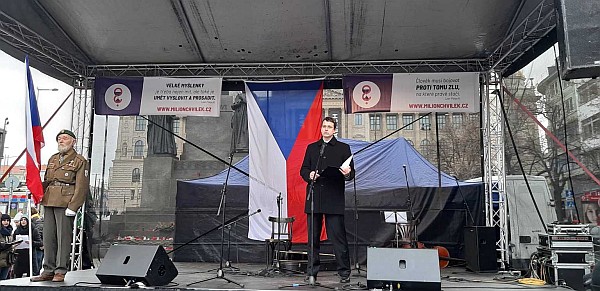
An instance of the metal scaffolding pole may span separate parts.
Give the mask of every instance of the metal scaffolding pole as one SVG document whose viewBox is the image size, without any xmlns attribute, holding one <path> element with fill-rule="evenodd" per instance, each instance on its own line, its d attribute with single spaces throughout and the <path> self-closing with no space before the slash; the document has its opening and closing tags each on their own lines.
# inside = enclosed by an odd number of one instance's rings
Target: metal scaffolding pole
<svg viewBox="0 0 600 291">
<path fill-rule="evenodd" d="M 505 189 L 505 174 L 503 117 L 500 104 L 501 92 L 501 78 L 499 72 L 489 72 L 486 76 L 484 95 L 483 118 L 484 123 L 483 127 L 484 161 L 484 179 L 486 200 L 486 226 L 498 227 L 499 231 L 499 235 L 496 245 L 499 256 L 499 261 L 501 269 L 507 269 L 509 262 L 508 236 L 507 211 L 507 199 Z M 494 200 L 494 194 L 498 195 Z"/>
<path fill-rule="evenodd" d="M 89 145 L 89 140 L 92 126 L 91 121 L 93 112 L 92 111 L 92 88 L 90 88 L 90 82 L 85 78 L 75 80 L 73 84 L 73 95 L 72 128 L 71 128 L 77 137 L 77 141 L 76 148 L 77 152 L 86 157 L 88 157 Z"/>
</svg>

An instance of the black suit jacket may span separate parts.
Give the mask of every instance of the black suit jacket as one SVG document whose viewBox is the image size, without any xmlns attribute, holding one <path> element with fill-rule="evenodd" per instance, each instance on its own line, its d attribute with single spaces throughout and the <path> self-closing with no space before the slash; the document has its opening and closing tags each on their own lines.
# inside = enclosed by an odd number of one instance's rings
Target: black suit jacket
<svg viewBox="0 0 600 291">
<path fill-rule="evenodd" d="M 345 181 L 353 179 L 355 174 L 353 160 L 350 165 L 351 169 L 350 175 L 346 178 L 340 173 L 337 176 L 331 177 L 320 176 L 314 183 L 314 191 L 313 195 L 314 201 L 314 213 L 337 214 L 344 214 L 345 204 Z M 328 143 L 319 162 L 318 168 L 320 173 L 329 166 L 338 168 L 351 154 L 349 145 L 339 141 L 334 136 Z M 325 141 L 321 140 L 308 145 L 300 172 L 301 177 L 308 183 L 307 188 L 307 196 L 310 190 L 310 172 L 316 169 L 321 147 Z M 308 199 L 305 204 L 305 213 L 310 213 L 310 202 Z"/>
</svg>

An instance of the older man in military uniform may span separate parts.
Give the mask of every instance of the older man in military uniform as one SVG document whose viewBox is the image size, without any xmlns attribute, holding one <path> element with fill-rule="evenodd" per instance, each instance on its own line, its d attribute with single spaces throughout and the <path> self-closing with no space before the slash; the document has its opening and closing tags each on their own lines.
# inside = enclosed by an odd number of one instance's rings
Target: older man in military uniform
<svg viewBox="0 0 600 291">
<path fill-rule="evenodd" d="M 89 167 L 85 158 L 81 155 L 76 153 L 73 147 L 76 141 L 75 134 L 69 130 L 61 130 L 56 137 L 59 152 L 53 155 L 49 160 L 43 183 L 44 195 L 41 203 L 44 207 L 45 215 L 43 233 L 44 253 L 43 274 L 30 279 L 34 282 L 45 281 L 62 282 L 68 270 L 68 264 L 70 257 L 74 218 L 78 209 L 84 204 L 89 187 Z"/>
</svg>

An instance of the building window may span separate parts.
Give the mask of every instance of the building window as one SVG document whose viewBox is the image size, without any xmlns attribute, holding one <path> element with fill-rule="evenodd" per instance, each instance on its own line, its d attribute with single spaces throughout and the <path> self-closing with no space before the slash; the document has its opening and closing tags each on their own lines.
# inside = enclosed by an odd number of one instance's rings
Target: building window
<svg viewBox="0 0 600 291">
<path fill-rule="evenodd" d="M 131 200 L 134 200 L 135 198 L 135 192 L 137 191 L 133 190 L 129 190 L 131 191 Z"/>
<path fill-rule="evenodd" d="M 469 113 L 469 120 L 475 122 L 479 122 L 479 114 L 475 113 L 471 113 L 470 115 Z"/>
<path fill-rule="evenodd" d="M 445 127 L 446 119 L 446 114 L 441 114 L 437 115 L 437 126 L 440 130 L 444 128 Z"/>
<path fill-rule="evenodd" d="M 140 169 L 138 168 L 134 168 L 132 172 L 132 182 L 140 182 Z"/>
<path fill-rule="evenodd" d="M 566 112 L 572 112 L 574 109 L 574 102 L 573 98 L 569 98 L 565 100 L 565 108 Z"/>
<path fill-rule="evenodd" d="M 180 128 L 180 119 L 174 119 L 172 122 L 173 133 L 178 134 L 179 134 Z"/>
<path fill-rule="evenodd" d="M 381 116 L 377 114 L 373 115 L 371 115 L 369 116 L 370 120 L 370 130 L 381 130 Z"/>
<path fill-rule="evenodd" d="M 136 116 L 135 123 L 135 131 L 145 131 L 146 129 L 146 121 L 143 117 L 139 116 Z"/>
<path fill-rule="evenodd" d="M 423 139 L 420 144 L 420 148 L 421 153 L 426 154 L 428 153 L 430 143 L 429 140 L 425 139 Z"/>
<path fill-rule="evenodd" d="M 424 115 L 420 120 L 420 128 L 424 130 L 429 130 L 431 127 L 430 116 L 428 115 Z"/>
<path fill-rule="evenodd" d="M 361 113 L 355 113 L 354 116 L 354 121 L 355 125 L 361 125 L 363 124 L 362 115 Z"/>
<path fill-rule="evenodd" d="M 134 151 L 133 156 L 136 157 L 141 157 L 143 156 L 144 148 L 144 142 L 141 140 L 139 140 L 135 142 L 134 147 Z"/>
<path fill-rule="evenodd" d="M 454 113 L 452 116 L 452 121 L 453 125 L 458 125 L 462 124 L 463 120 L 463 115 L 460 113 Z"/>
<path fill-rule="evenodd" d="M 413 125 L 411 124 L 414 120 L 414 115 L 412 114 L 403 114 L 402 116 L 404 129 L 408 130 L 412 130 L 413 129 Z"/>
<path fill-rule="evenodd" d="M 339 119 L 339 113 L 332 113 L 333 110 L 330 109 L 330 116 L 337 122 L 335 123 L 339 125 L 340 124 Z"/>
<path fill-rule="evenodd" d="M 389 130 L 396 130 L 398 127 L 398 116 L 394 114 L 395 115 L 386 115 L 386 128 Z"/>
<path fill-rule="evenodd" d="M 121 156 L 123 157 L 127 156 L 127 144 L 125 141 L 122 145 Z"/>
<path fill-rule="evenodd" d="M 600 136 L 600 113 L 598 113 L 582 121 L 582 135 L 584 139 L 586 139 Z"/>
</svg>

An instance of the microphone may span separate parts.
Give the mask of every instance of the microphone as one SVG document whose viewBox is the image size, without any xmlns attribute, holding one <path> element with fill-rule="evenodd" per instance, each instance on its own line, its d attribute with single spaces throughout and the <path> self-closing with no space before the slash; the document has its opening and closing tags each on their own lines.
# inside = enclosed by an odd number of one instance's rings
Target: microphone
<svg viewBox="0 0 600 291">
<path fill-rule="evenodd" d="M 323 142 L 323 143 L 320 150 L 320 156 L 322 156 L 324 152 L 325 148 L 327 145 L 327 143 Z"/>
<path fill-rule="evenodd" d="M 248 217 L 252 216 L 261 212 L 261 209 L 257 209 L 257 210 L 249 214 L 248 213 Z"/>
</svg>

